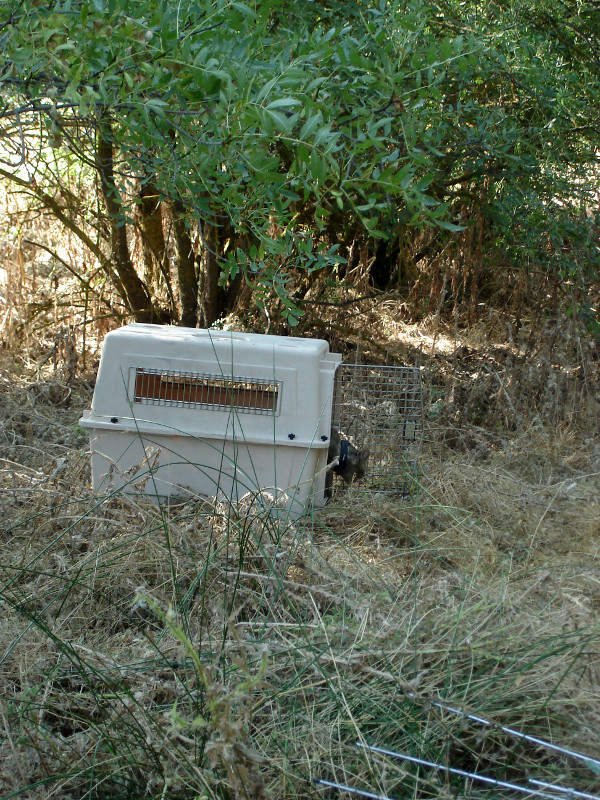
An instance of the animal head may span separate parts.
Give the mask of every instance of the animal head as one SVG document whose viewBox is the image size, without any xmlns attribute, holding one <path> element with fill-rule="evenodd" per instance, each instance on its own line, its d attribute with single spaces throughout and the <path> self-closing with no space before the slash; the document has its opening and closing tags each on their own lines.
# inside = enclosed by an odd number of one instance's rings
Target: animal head
<svg viewBox="0 0 600 800">
<path fill-rule="evenodd" d="M 360 450 L 346 440 L 342 440 L 338 431 L 334 428 L 331 436 L 329 457 L 332 461 L 336 456 L 338 459 L 338 463 L 334 468 L 334 472 L 342 477 L 345 482 L 349 484 L 355 479 L 359 479 L 365 476 L 367 470 L 369 454 L 369 449 Z"/>
<path fill-rule="evenodd" d="M 368 460 L 370 452 L 369 449 L 359 450 L 348 442 L 347 453 L 344 461 L 340 460 L 338 472 L 347 483 L 351 482 L 355 479 L 361 479 L 366 475 L 368 464 Z"/>
</svg>

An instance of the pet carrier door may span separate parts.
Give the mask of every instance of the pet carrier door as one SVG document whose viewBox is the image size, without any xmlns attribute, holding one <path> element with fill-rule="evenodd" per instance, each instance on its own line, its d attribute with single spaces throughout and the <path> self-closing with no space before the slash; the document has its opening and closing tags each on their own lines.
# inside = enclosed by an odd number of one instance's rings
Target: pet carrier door
<svg viewBox="0 0 600 800">
<path fill-rule="evenodd" d="M 363 483 L 370 489 L 393 492 L 403 492 L 406 488 L 407 476 L 414 473 L 423 437 L 423 413 L 421 373 L 419 367 L 400 367 L 369 365 L 355 365 L 342 363 L 337 369 L 332 414 L 333 426 L 340 432 L 340 436 L 360 449 L 369 448 L 368 470 Z"/>
</svg>

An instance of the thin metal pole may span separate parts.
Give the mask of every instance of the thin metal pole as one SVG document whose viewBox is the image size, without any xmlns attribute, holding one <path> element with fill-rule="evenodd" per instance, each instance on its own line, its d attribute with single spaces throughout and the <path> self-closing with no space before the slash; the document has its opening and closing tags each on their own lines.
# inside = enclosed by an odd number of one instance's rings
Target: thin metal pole
<svg viewBox="0 0 600 800">
<path fill-rule="evenodd" d="M 378 795 L 370 792 L 339 784 L 322 779 L 315 779 L 315 783 L 362 796 L 368 798 L 371 800 L 392 800 L 394 799 L 383 795 Z"/>
<path fill-rule="evenodd" d="M 529 783 L 567 795 L 570 798 L 583 798 L 586 800 L 598 800 L 598 796 L 578 791 L 570 788 L 548 783 L 534 779 L 529 779 Z"/>
<path fill-rule="evenodd" d="M 543 739 L 529 735 L 478 716 L 466 713 L 462 710 L 454 708 L 438 701 L 430 701 L 431 705 L 450 712 L 480 724 L 495 728 L 510 735 L 527 741 L 582 761 L 588 765 L 593 770 L 600 769 L 600 760 L 560 746 Z M 409 693 L 409 696 L 414 699 L 420 699 L 414 693 Z"/>
<path fill-rule="evenodd" d="M 434 769 L 442 770 L 442 771 L 498 787 L 508 789 L 535 796 L 546 798 L 556 798 L 556 795 L 508 782 L 499 780 L 483 775 L 469 772 L 456 768 L 428 761 L 406 754 L 393 751 L 387 749 L 356 742 L 357 747 L 401 759 Z M 600 800 L 599 796 L 589 795 L 590 800 Z M 564 793 L 569 793 L 569 789 L 564 788 L 560 791 Z"/>
</svg>

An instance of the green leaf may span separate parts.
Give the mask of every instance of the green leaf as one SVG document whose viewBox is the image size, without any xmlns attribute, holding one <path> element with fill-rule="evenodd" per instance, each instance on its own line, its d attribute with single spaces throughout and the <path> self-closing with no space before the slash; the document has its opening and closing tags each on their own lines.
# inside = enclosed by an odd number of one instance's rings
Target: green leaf
<svg viewBox="0 0 600 800">
<path fill-rule="evenodd" d="M 310 137 L 319 126 L 322 122 L 322 116 L 321 112 L 317 112 L 317 113 L 310 115 L 307 120 L 302 127 L 299 136 L 300 140 L 304 140 Z"/>
<path fill-rule="evenodd" d="M 331 135 L 331 125 L 325 125 L 317 131 L 313 141 L 314 145 L 317 146 L 321 144 L 327 140 Z"/>
<path fill-rule="evenodd" d="M 256 12 L 250 7 L 244 3 L 238 2 L 232 2 L 231 5 L 238 11 L 248 18 L 253 19 L 256 17 Z"/>
<path fill-rule="evenodd" d="M 466 229 L 464 225 L 458 225 L 454 224 L 442 219 L 435 218 L 434 221 L 437 226 L 443 229 L 454 232 L 458 232 Z"/>
<path fill-rule="evenodd" d="M 431 45 L 427 50 L 426 55 L 427 64 L 431 65 L 436 64 L 438 55 L 437 53 L 437 49 L 435 45 Z"/>
<path fill-rule="evenodd" d="M 310 163 L 310 168 L 311 174 L 314 180 L 321 184 L 325 182 L 327 175 L 327 163 L 325 159 L 321 157 L 317 151 L 313 150 L 311 154 Z"/>
<path fill-rule="evenodd" d="M 288 107 L 292 107 L 301 104 L 301 101 L 296 98 L 287 97 L 275 100 L 269 103 L 266 108 L 270 110 Z"/>
<path fill-rule="evenodd" d="M 442 43 L 440 56 L 442 61 L 446 61 L 452 58 L 454 54 L 454 45 L 452 40 L 446 38 Z"/>
<path fill-rule="evenodd" d="M 165 101 L 158 98 L 150 98 L 145 101 L 145 105 L 147 109 L 151 110 L 160 115 L 164 115 L 164 110 L 167 104 Z"/>
<path fill-rule="evenodd" d="M 290 134 L 293 126 L 292 120 L 280 112 L 272 110 L 269 108 L 264 108 L 265 113 L 272 122 L 275 127 L 286 134 Z"/>
</svg>

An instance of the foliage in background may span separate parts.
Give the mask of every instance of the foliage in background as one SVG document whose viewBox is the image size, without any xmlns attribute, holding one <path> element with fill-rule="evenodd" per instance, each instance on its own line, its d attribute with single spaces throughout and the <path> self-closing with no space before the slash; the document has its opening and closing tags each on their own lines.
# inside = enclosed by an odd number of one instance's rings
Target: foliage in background
<svg viewBox="0 0 600 800">
<path fill-rule="evenodd" d="M 466 301 L 471 317 L 496 283 L 516 268 L 526 275 L 540 271 L 545 293 L 548 281 L 581 289 L 598 268 L 596 180 L 599 133 L 597 102 L 599 85 L 598 22 L 593 3 L 539 3 L 411 2 L 258 2 L 131 0 L 59 0 L 45 5 L 33 0 L 6 0 L 0 5 L 2 158 L 0 176 L 31 198 L 33 213 L 50 213 L 83 244 L 89 266 L 75 270 L 84 292 L 117 289 L 122 312 L 138 319 L 208 325 L 237 305 L 245 311 L 257 308 L 297 325 L 304 301 L 333 280 L 355 281 L 359 262 L 371 285 L 406 288 L 417 313 L 429 291 L 429 303 Z"/>
</svg>

